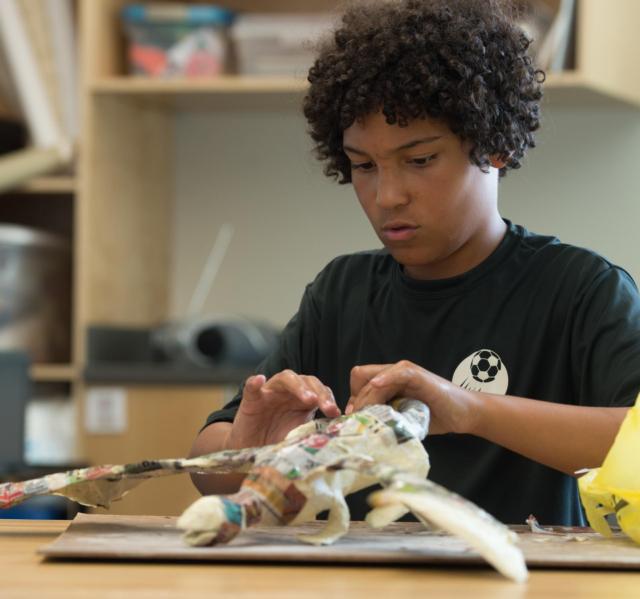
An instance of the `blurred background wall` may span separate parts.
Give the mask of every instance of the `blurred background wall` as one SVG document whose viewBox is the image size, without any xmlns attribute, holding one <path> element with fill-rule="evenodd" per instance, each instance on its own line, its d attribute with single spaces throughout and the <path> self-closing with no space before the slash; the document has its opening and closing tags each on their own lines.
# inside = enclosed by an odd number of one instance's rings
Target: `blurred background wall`
<svg viewBox="0 0 640 599">
<path fill-rule="evenodd" d="M 294 108 L 279 112 L 180 112 L 175 119 L 175 197 L 172 280 L 172 313 L 183 313 L 220 224 L 230 222 L 237 229 L 206 305 L 207 311 L 241 314 L 265 319 L 281 326 L 294 314 L 305 285 L 334 255 L 381 246 L 360 208 L 350 185 L 340 186 L 323 176 L 321 166 L 313 157 L 301 113 Z M 640 221 L 640 113 L 622 105 L 585 107 L 557 105 L 544 106 L 542 130 L 538 133 L 538 147 L 530 151 L 521 170 L 510 172 L 500 185 L 502 215 L 537 232 L 554 234 L 569 243 L 590 247 L 626 269 L 640 282 L 640 246 L 638 228 Z"/>
</svg>

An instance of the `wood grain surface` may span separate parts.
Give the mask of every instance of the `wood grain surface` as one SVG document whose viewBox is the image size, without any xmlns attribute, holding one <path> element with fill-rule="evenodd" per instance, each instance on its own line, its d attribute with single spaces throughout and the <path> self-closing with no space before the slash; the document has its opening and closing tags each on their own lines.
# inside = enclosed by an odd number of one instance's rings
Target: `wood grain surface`
<svg viewBox="0 0 640 599">
<path fill-rule="evenodd" d="M 461 539 L 443 533 L 428 531 L 420 523 L 395 523 L 382 530 L 371 529 L 364 522 L 352 522 L 349 534 L 333 545 L 317 547 L 298 541 L 297 535 L 317 531 L 325 523 L 315 522 L 296 527 L 269 527 L 250 529 L 227 545 L 208 547 L 189 547 L 181 540 L 181 531 L 175 527 L 176 518 L 153 516 L 120 516 L 79 514 L 66 531 L 53 543 L 42 548 L 40 552 L 50 558 L 160 560 L 270 562 L 299 562 L 400 564 L 483 565 L 485 561 Z M 640 570 L 640 547 L 619 533 L 609 540 L 587 529 L 555 527 L 553 534 L 531 533 L 527 527 L 514 527 L 529 567 L 578 568 L 607 568 Z"/>
<path fill-rule="evenodd" d="M 364 564 L 340 565 L 298 562 L 238 562 L 218 563 L 190 561 L 94 560 L 47 560 L 37 553 L 38 548 L 53 541 L 70 524 L 66 521 L 30 521 L 0 520 L 0 597 L 4 599 L 41 598 L 50 599 L 110 599 L 133 596 L 137 599 L 191 598 L 276 599 L 356 599 L 418 597 L 445 599 L 546 599 L 558 597 L 565 599 L 637 599 L 640 586 L 640 572 L 626 570 L 582 569 L 531 569 L 528 582 L 520 584 L 507 580 L 488 567 L 449 567 L 430 565 Z"/>
</svg>

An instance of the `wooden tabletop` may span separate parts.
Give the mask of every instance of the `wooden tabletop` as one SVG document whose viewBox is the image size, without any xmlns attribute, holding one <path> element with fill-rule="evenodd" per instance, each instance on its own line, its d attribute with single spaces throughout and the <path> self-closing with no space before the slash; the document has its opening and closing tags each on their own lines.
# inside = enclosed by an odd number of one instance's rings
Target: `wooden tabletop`
<svg viewBox="0 0 640 599">
<path fill-rule="evenodd" d="M 562 597 L 636 599 L 640 596 L 640 572 L 567 570 L 531 570 L 529 580 L 523 584 L 511 583 L 489 568 L 389 567 L 283 565 L 116 562 L 72 562 L 46 561 L 35 552 L 39 547 L 54 540 L 69 524 L 64 521 L 32 521 L 0 520 L 0 596 L 4 599 L 23 597 L 49 597 L 80 598 L 125 597 L 133 591 L 137 597 L 208 597 L 232 597 L 236 599 L 261 597 L 341 599 L 347 597 L 378 599 L 389 597 L 396 599 L 419 597 L 494 599 Z"/>
</svg>

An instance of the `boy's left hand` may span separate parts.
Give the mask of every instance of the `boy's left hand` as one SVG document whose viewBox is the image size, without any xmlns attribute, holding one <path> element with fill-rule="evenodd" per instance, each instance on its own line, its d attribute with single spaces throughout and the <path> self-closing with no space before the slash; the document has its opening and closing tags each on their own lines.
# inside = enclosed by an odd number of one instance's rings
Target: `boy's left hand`
<svg viewBox="0 0 640 599">
<path fill-rule="evenodd" d="M 385 403 L 396 397 L 407 397 L 421 401 L 429 407 L 431 412 L 430 434 L 441 434 L 450 432 L 461 433 L 468 433 L 473 430 L 474 412 L 481 400 L 478 394 L 460 387 L 407 360 L 403 360 L 394 364 L 379 365 L 375 364 L 354 367 L 351 372 L 350 388 L 351 396 L 347 404 L 345 415 L 369 405 Z"/>
</svg>

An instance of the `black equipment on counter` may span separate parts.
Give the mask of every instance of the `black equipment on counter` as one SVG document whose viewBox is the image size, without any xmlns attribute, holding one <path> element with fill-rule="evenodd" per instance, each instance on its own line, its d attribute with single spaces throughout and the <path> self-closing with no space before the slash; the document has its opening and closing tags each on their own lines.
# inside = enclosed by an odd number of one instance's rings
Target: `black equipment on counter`
<svg viewBox="0 0 640 599">
<path fill-rule="evenodd" d="M 87 366 L 84 374 L 87 381 L 95 383 L 115 383 L 238 384 L 253 372 L 256 366 L 278 345 L 279 333 L 274 327 L 263 323 L 237 317 L 222 317 L 171 323 L 155 328 L 141 328 L 102 326 L 92 326 L 88 328 L 87 349 Z"/>
<path fill-rule="evenodd" d="M 215 365 L 238 366 L 255 366 L 265 358 L 276 346 L 278 339 L 278 333 L 273 327 L 250 320 L 231 317 L 222 317 L 214 319 L 178 322 L 161 327 L 152 332 L 151 342 L 154 348 L 169 361 L 187 363 L 205 367 Z"/>
</svg>

